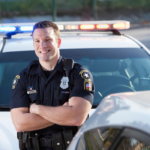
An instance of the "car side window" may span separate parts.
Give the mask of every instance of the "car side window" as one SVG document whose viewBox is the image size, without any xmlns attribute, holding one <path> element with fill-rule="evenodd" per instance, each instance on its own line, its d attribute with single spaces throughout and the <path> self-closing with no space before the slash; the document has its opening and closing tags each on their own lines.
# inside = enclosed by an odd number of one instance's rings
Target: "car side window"
<svg viewBox="0 0 150 150">
<path fill-rule="evenodd" d="M 117 150 L 150 150 L 150 146 L 149 146 L 146 144 L 142 142 L 141 142 L 134 138 L 130 138 L 124 137 L 121 141 L 116 149 Z"/>
<path fill-rule="evenodd" d="M 121 130 L 122 129 L 116 128 L 110 128 L 107 127 L 103 128 L 98 128 L 85 132 L 81 137 L 77 146 L 77 150 L 108 150 L 111 145 L 116 137 L 118 136 Z"/>
<path fill-rule="evenodd" d="M 133 66 L 133 61 L 132 63 L 131 59 L 127 58 L 128 59 L 125 59 L 121 61 L 121 65 L 124 70 L 126 74 L 126 75 L 129 79 L 135 75 L 135 71 L 134 73 L 135 70 Z"/>
</svg>

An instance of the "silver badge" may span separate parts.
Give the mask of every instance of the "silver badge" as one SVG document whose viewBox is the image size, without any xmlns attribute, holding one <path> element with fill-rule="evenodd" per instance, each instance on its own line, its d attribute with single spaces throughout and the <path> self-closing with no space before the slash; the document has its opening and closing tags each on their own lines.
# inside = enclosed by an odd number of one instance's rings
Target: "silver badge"
<svg viewBox="0 0 150 150">
<path fill-rule="evenodd" d="M 60 88 L 61 87 L 63 89 L 67 89 L 69 87 L 68 82 L 69 82 L 69 78 L 67 77 L 63 77 L 61 80 Z"/>
</svg>

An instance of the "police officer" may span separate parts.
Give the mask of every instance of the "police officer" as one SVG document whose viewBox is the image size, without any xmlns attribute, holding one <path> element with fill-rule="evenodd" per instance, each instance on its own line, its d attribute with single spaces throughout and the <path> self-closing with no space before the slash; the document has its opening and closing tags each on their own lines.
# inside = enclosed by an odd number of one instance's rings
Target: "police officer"
<svg viewBox="0 0 150 150">
<path fill-rule="evenodd" d="M 94 85 L 92 76 L 90 72 L 85 68 L 80 65 L 75 63 L 70 71 L 67 74 L 64 66 L 66 59 L 61 56 L 59 50 L 61 44 L 60 33 L 58 28 L 56 24 L 52 22 L 48 21 L 43 21 L 35 24 L 32 32 L 34 49 L 35 49 L 35 53 L 40 60 L 33 61 L 23 70 L 22 70 L 20 74 L 15 77 L 12 87 L 12 95 L 11 102 L 10 106 L 12 119 L 17 132 L 22 133 L 31 133 L 22 135 L 23 141 L 28 149 L 39 149 L 34 147 L 37 146 L 37 141 L 41 150 L 50 150 L 62 148 L 66 149 L 65 144 L 69 144 L 71 136 L 74 136 L 77 130 L 77 127 L 82 125 L 85 121 L 91 108 L 93 100 L 94 94 Z M 31 139 L 28 143 L 26 142 Z"/>
</svg>

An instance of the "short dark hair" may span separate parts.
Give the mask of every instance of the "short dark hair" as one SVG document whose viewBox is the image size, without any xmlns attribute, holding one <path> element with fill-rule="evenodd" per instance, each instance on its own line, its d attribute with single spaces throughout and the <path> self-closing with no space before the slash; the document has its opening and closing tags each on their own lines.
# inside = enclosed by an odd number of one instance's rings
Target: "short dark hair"
<svg viewBox="0 0 150 150">
<path fill-rule="evenodd" d="M 50 21 L 42 21 L 37 23 L 33 26 L 32 37 L 33 35 L 33 34 L 35 30 L 35 29 L 42 28 L 52 27 L 54 30 L 54 31 L 56 38 L 58 38 L 59 40 L 60 36 L 60 32 L 58 26 L 54 23 Z"/>
</svg>

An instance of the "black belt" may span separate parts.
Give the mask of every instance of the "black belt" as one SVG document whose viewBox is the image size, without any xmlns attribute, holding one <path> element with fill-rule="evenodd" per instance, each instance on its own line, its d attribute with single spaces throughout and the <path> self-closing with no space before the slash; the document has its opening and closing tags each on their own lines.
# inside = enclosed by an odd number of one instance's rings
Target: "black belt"
<svg viewBox="0 0 150 150">
<path fill-rule="evenodd" d="M 55 150 L 63 150 L 67 149 L 67 148 L 71 141 L 73 137 L 72 131 L 70 130 L 66 130 L 68 131 L 59 132 L 51 134 L 53 135 L 49 137 L 43 137 L 38 134 L 34 132 L 18 132 L 17 135 L 19 142 L 19 149 L 22 150 L 31 149 L 36 150 L 40 150 L 40 147 L 53 147 L 54 149 Z"/>
<path fill-rule="evenodd" d="M 40 137 L 39 143 L 40 141 L 40 146 L 43 147 L 53 147 L 53 138 L 43 137 L 41 139 Z"/>
<path fill-rule="evenodd" d="M 66 148 L 67 148 L 71 141 L 73 137 L 72 131 L 70 130 L 66 131 L 65 131 L 61 133 L 62 132 L 54 133 L 52 137 L 43 137 L 39 138 L 40 146 L 43 147 L 56 147 L 63 146 L 63 144 L 64 144 Z"/>
<path fill-rule="evenodd" d="M 63 150 L 67 149 L 67 148 L 71 141 L 73 137 L 72 131 L 71 130 L 60 132 L 58 132 L 51 135 L 53 136 L 49 137 L 42 137 L 36 133 L 34 134 L 37 136 L 31 137 L 32 141 L 32 145 L 35 150 L 37 150 L 39 146 L 40 147 L 52 147 L 56 150 Z M 38 149 L 40 150 L 40 148 Z"/>
</svg>

